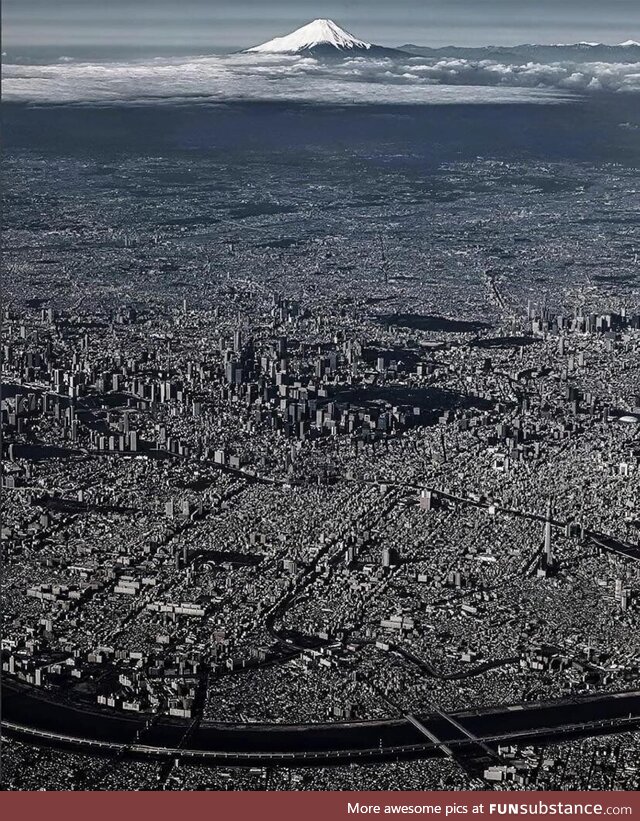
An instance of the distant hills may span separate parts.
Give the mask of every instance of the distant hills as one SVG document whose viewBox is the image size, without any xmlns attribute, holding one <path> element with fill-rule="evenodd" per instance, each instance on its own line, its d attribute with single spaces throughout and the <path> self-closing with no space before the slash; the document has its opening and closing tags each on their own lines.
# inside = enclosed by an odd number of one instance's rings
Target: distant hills
<svg viewBox="0 0 640 821">
<path fill-rule="evenodd" d="M 489 60 L 505 63 L 542 62 L 546 63 L 566 61 L 585 62 L 640 62 L 640 43 L 631 40 L 624 43 L 614 45 L 581 42 L 574 44 L 526 44 L 509 47 L 505 46 L 466 47 L 448 46 L 436 48 L 407 44 L 400 47 L 401 51 L 417 56 L 428 58 L 457 58 L 476 61 Z"/>
</svg>

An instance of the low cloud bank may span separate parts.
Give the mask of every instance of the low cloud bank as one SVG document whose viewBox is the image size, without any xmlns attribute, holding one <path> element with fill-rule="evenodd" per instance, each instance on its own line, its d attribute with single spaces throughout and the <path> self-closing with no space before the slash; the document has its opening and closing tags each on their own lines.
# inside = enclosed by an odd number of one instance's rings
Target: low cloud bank
<svg viewBox="0 0 640 821">
<path fill-rule="evenodd" d="M 62 57 L 56 63 L 45 65 L 4 64 L 3 97 L 8 101 L 47 103 L 99 103 L 196 100 L 215 102 L 272 100 L 346 104 L 373 103 L 547 102 L 566 98 L 569 94 L 640 93 L 640 63 L 572 62 L 505 64 L 491 60 L 410 57 L 395 59 L 355 58 L 326 63 L 309 57 L 244 54 L 125 62 L 81 63 Z"/>
</svg>

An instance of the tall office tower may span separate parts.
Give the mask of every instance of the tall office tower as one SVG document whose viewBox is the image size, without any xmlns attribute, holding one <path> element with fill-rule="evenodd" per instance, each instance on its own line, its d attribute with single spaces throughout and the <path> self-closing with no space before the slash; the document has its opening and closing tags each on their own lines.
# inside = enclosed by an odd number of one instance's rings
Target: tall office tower
<svg viewBox="0 0 640 821">
<path fill-rule="evenodd" d="M 546 563 L 547 568 L 553 566 L 553 553 L 551 536 L 552 506 L 551 498 L 548 498 L 547 505 L 544 534 L 544 547 Z"/>
<path fill-rule="evenodd" d="M 382 551 L 382 560 L 381 562 L 383 567 L 389 567 L 391 564 L 391 550 L 385 547 Z"/>
<path fill-rule="evenodd" d="M 431 510 L 433 505 L 433 500 L 432 491 L 428 489 L 425 489 L 421 491 L 419 502 L 420 508 L 423 510 Z"/>
</svg>

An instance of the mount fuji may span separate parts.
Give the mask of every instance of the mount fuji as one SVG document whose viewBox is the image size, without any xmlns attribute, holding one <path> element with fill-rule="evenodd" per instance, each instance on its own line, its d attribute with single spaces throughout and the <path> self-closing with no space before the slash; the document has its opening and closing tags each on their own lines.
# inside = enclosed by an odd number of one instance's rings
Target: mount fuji
<svg viewBox="0 0 640 821">
<path fill-rule="evenodd" d="M 317 19 L 285 36 L 276 38 L 257 46 L 245 50 L 245 53 L 278 54 L 298 54 L 312 56 L 326 56 L 330 57 L 351 56 L 363 56 L 388 57 L 402 54 L 399 50 L 375 45 L 359 39 L 339 26 L 334 21 L 327 19 Z"/>
</svg>

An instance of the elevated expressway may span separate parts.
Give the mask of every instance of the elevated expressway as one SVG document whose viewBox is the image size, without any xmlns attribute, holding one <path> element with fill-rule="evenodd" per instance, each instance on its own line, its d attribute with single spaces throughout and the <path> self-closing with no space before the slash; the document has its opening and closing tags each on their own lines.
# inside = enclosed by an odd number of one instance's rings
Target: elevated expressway
<svg viewBox="0 0 640 821">
<path fill-rule="evenodd" d="M 574 738 L 625 732 L 640 728 L 640 690 L 452 712 L 454 722 L 435 713 L 413 717 L 392 718 L 383 720 L 290 725 L 249 723 L 231 724 L 201 722 L 189 736 L 188 745 L 182 746 L 186 722 L 166 719 L 150 722 L 146 717 L 96 710 L 46 699 L 42 693 L 5 677 L 2 683 L 2 729 L 4 734 L 42 745 L 85 750 L 91 753 L 111 755 L 117 754 L 161 760 L 178 757 L 200 763 L 260 765 L 280 763 L 307 766 L 356 761 L 442 756 L 450 750 L 464 754 L 465 748 L 480 744 L 494 748 L 497 744 L 520 743 L 550 744 Z"/>
</svg>

